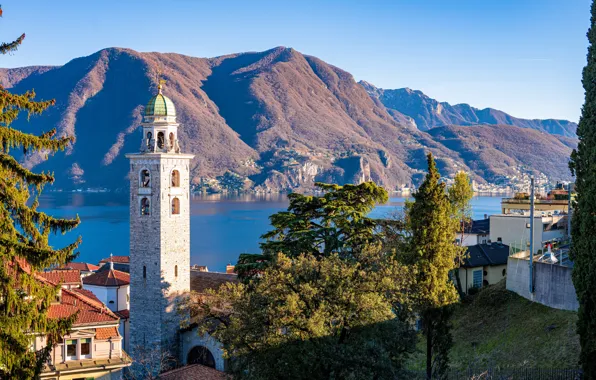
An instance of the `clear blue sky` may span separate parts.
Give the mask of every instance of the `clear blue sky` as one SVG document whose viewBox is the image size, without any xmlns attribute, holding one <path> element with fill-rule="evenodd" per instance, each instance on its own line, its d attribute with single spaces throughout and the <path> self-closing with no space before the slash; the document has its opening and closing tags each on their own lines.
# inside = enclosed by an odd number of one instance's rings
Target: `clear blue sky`
<svg viewBox="0 0 596 380">
<path fill-rule="evenodd" d="M 362 79 L 384 88 L 408 87 L 421 90 L 431 97 L 452 103 L 465 102 L 480 108 L 489 106 L 525 118 L 564 118 L 577 121 L 583 101 L 581 70 L 585 63 L 587 41 L 585 36 L 589 23 L 589 0 L 458 0 L 317 1 L 303 0 L 298 1 L 150 0 L 103 0 L 5 0 L 2 4 L 4 15 L 0 25 L 3 40 L 8 41 L 25 31 L 27 37 L 21 49 L 11 56 L 1 57 L 0 67 L 15 67 L 29 65 L 61 65 L 76 57 L 91 54 L 105 47 L 127 47 L 139 51 L 175 52 L 194 56 L 207 57 L 245 51 L 262 51 L 277 46 L 292 47 L 303 53 L 316 56 L 353 74 L 356 80 Z"/>
</svg>

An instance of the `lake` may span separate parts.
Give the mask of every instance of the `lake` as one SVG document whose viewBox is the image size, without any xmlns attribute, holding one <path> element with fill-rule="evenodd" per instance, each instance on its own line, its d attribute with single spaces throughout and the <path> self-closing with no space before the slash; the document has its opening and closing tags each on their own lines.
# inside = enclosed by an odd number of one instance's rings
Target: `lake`
<svg viewBox="0 0 596 380">
<path fill-rule="evenodd" d="M 270 229 L 268 217 L 273 213 L 286 209 L 288 204 L 287 196 L 279 194 L 259 195 L 255 194 L 233 195 L 196 195 L 191 198 L 191 264 L 207 265 L 210 271 L 224 271 L 227 264 L 236 262 L 239 254 L 244 252 L 259 253 L 259 237 Z M 83 241 L 79 249 L 81 255 L 75 260 L 97 264 L 103 258 L 109 257 L 110 253 L 117 255 L 129 255 L 129 195 L 125 193 L 46 193 L 40 197 L 40 210 L 56 217 L 73 217 L 79 215 L 81 223 L 77 229 L 65 235 L 52 236 L 50 240 L 55 247 L 61 247 L 72 242 L 78 236 L 82 236 Z M 483 218 L 485 214 L 500 213 L 500 197 L 479 196 L 471 200 L 475 219 Z M 393 214 L 403 206 L 405 197 L 391 197 L 387 204 L 376 207 L 371 214 L 372 217 L 382 217 Z"/>
</svg>

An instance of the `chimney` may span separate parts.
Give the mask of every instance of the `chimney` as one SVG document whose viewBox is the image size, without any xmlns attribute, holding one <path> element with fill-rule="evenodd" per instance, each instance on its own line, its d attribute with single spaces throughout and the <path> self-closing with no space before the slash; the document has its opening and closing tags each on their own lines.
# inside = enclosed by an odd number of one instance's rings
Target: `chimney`
<svg viewBox="0 0 596 380">
<path fill-rule="evenodd" d="M 484 219 L 488 219 L 488 214 L 484 214 Z"/>
<path fill-rule="evenodd" d="M 113 256 L 111 252 L 110 255 L 110 270 L 113 270 L 114 269 L 113 262 Z"/>
<path fill-rule="evenodd" d="M 234 274 L 235 272 L 235 266 L 230 263 L 226 267 L 226 273 L 229 274 Z"/>
</svg>

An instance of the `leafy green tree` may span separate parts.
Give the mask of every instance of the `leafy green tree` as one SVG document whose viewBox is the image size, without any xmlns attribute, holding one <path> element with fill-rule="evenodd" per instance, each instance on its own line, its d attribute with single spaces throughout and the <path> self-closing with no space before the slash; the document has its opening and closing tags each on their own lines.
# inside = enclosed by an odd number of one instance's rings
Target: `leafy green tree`
<svg viewBox="0 0 596 380">
<path fill-rule="evenodd" d="M 449 199 L 453 208 L 453 217 L 459 221 L 460 245 L 463 247 L 466 228 L 472 222 L 472 210 L 470 202 L 473 197 L 474 192 L 470 182 L 470 179 L 466 173 L 461 171 L 454 176 L 454 182 L 448 191 Z M 461 296 L 464 293 L 462 289 L 461 282 L 458 269 L 456 268 L 453 272 L 455 276 L 458 290 Z M 462 263 L 458 262 L 457 268 Z"/>
<path fill-rule="evenodd" d="M 306 195 L 295 193 L 290 194 L 288 210 L 274 214 L 270 218 L 273 230 L 262 236 L 266 241 L 261 244 L 262 254 L 244 254 L 240 256 L 236 269 L 240 277 L 248 278 L 264 268 L 274 255 L 280 252 L 290 257 L 296 257 L 301 254 L 310 254 L 316 257 L 324 257 L 335 252 L 343 258 L 348 258 L 368 244 L 383 240 L 378 229 L 384 222 L 368 217 L 375 205 L 387 202 L 388 196 L 386 190 L 372 182 L 366 182 L 358 185 L 336 185 L 319 183 L 315 185 L 325 193 L 320 196 Z"/>
<path fill-rule="evenodd" d="M 245 186 L 245 182 L 244 178 L 237 174 L 226 170 L 225 174 L 216 178 L 219 182 L 222 189 L 229 191 L 240 191 L 244 190 Z"/>
<path fill-rule="evenodd" d="M 11 148 L 20 148 L 26 154 L 37 151 L 52 152 L 64 149 L 71 141 L 69 137 L 54 138 L 55 129 L 38 136 L 21 132 L 9 126 L 22 111 L 30 116 L 41 113 L 54 103 L 54 101 L 34 101 L 35 94 L 32 90 L 19 95 L 11 93 L 0 86 L 0 299 L 0 378 L 28 379 L 37 377 L 48 358 L 52 347 L 68 329 L 71 320 L 52 320 L 47 317 L 47 310 L 56 296 L 58 289 L 39 281 L 34 273 L 52 265 L 62 265 L 74 258 L 74 251 L 79 241 L 61 249 L 54 249 L 47 243 L 50 233 L 69 231 L 79 223 L 78 218 L 74 220 L 57 219 L 37 210 L 38 204 L 37 199 L 44 185 L 53 182 L 53 175 L 46 173 L 35 173 L 22 166 L 10 153 Z M 24 34 L 12 42 L 0 44 L 0 53 L 5 54 L 16 50 L 25 38 Z M 36 334 L 47 335 L 46 347 L 33 352 L 30 348 Z"/>
<path fill-rule="evenodd" d="M 404 363 L 415 348 L 415 334 L 409 324 L 396 317 L 396 310 L 406 305 L 410 287 L 410 270 L 398 262 L 393 254 L 387 254 L 378 246 L 364 248 L 351 261 L 334 252 L 323 257 L 310 253 L 291 257 L 281 253 L 274 256 L 259 278 L 252 279 L 248 285 L 243 283 L 227 284 L 195 304 L 195 312 L 204 317 L 201 332 L 208 332 L 223 343 L 228 356 L 232 356 L 229 369 L 235 379 L 388 379 L 405 378 Z"/>
<path fill-rule="evenodd" d="M 572 241 L 570 256 L 574 263 L 573 274 L 573 280 L 579 304 L 577 329 L 580 337 L 581 352 L 580 360 L 586 379 L 596 379 L 596 291 L 596 232 L 596 91 L 596 3 L 593 1 L 591 9 L 591 25 L 587 35 L 589 42 L 587 58 L 587 64 L 583 70 L 583 77 L 582 81 L 585 92 L 585 100 L 577 132 L 579 139 L 578 147 L 571 155 L 570 169 L 576 178 L 575 189 L 577 194 L 575 198 L 571 229 Z"/>
<path fill-rule="evenodd" d="M 453 208 L 444 184 L 440 182 L 440 176 L 433 158 L 429 153 L 428 158 L 428 172 L 421 186 L 413 195 L 414 201 L 406 204 L 405 219 L 405 226 L 400 254 L 404 263 L 412 266 L 416 273 L 414 289 L 412 296 L 418 313 L 422 321 L 422 331 L 426 339 L 427 368 L 427 378 L 441 378 L 445 375 L 448 363 L 448 352 L 451 345 L 451 338 L 449 321 L 451 310 L 449 306 L 459 300 L 456 289 L 449 277 L 450 272 L 456 268 L 456 263 L 463 253 L 463 248 L 456 245 L 454 237 L 458 230 L 459 221 L 453 217 Z"/>
<path fill-rule="evenodd" d="M 472 220 L 472 208 L 470 203 L 473 197 L 474 193 L 469 177 L 465 172 L 461 171 L 455 175 L 453 184 L 449 187 L 448 192 L 449 199 L 453 208 L 453 215 L 459 222 L 459 231 L 461 234 L 461 238 L 460 242 L 463 243 L 463 237 L 466 227 Z"/>
</svg>

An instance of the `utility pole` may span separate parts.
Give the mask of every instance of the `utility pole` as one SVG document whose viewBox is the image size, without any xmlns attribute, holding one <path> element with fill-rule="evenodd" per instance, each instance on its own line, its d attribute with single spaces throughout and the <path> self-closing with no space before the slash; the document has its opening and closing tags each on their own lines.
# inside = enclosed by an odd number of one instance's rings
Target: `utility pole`
<svg viewBox="0 0 596 380">
<path fill-rule="evenodd" d="M 530 241 L 529 264 L 529 290 L 530 294 L 534 292 L 533 273 L 533 263 L 534 241 L 534 198 L 535 194 L 534 189 L 534 176 L 531 176 L 530 179 Z"/>
</svg>

